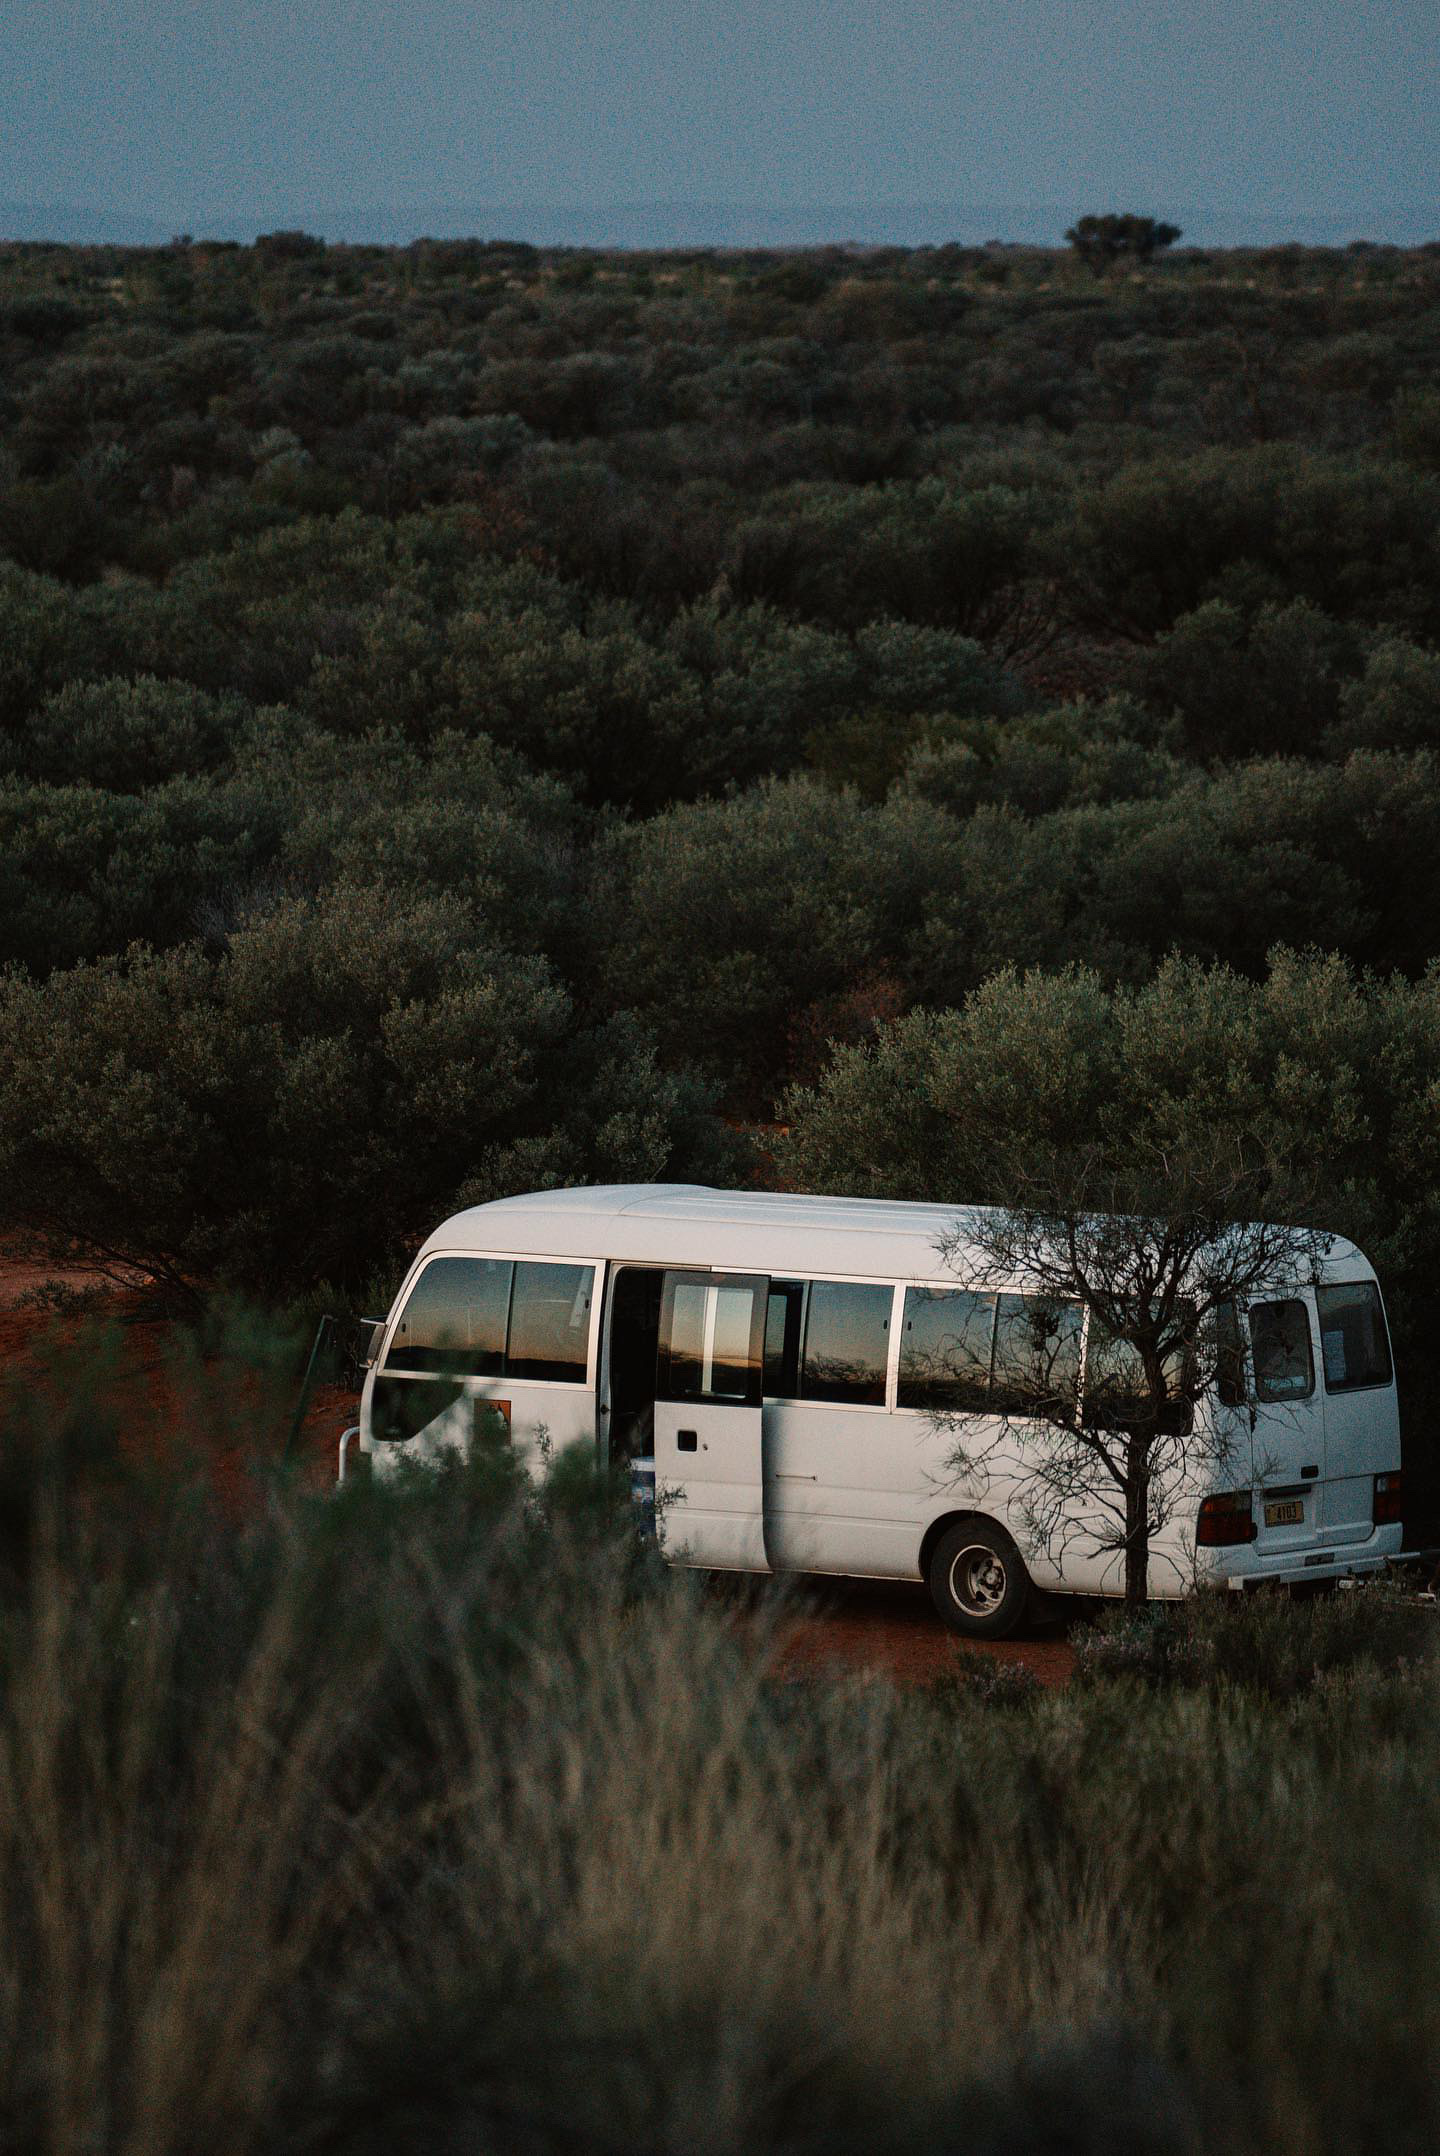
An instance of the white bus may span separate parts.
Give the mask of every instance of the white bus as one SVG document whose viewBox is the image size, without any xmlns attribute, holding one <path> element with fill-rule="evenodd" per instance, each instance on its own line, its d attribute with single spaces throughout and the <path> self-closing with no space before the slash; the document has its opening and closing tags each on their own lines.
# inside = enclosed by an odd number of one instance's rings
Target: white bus
<svg viewBox="0 0 1440 2156">
<path fill-rule="evenodd" d="M 580 1442 L 655 1477 L 660 1545 L 671 1561 L 711 1569 L 925 1580 L 946 1623 L 971 1636 L 1003 1637 L 1019 1624 L 1032 1590 L 1116 1596 L 1123 1588 L 1123 1556 L 1084 1529 L 1038 1541 L 1027 1529 L 1022 1481 L 997 1470 L 957 1477 L 954 1432 L 936 1418 L 957 1405 L 935 1346 L 962 1336 L 969 1342 L 966 1414 L 1003 1410 L 1006 1365 L 1025 1329 L 1026 1297 L 965 1288 L 962 1264 L 942 1265 L 938 1243 L 957 1223 L 954 1207 L 716 1190 L 697 1186 L 635 1185 L 559 1190 L 509 1198 L 456 1214 L 425 1242 L 373 1342 L 356 1435 L 376 1474 L 504 1424 L 521 1457 Z M 1200 1582 L 1315 1581 L 1380 1569 L 1401 1548 L 1399 1420 L 1383 1306 L 1371 1266 L 1351 1244 L 1333 1243 L 1318 1284 L 1251 1300 L 1230 1360 L 1226 1401 L 1213 1389 L 1198 1412 L 1225 1419 L 1225 1464 L 1151 1542 L 1150 1592 L 1173 1599 Z M 1069 1367 L 1080 1386 L 1083 1330 L 1075 1310 Z"/>
</svg>

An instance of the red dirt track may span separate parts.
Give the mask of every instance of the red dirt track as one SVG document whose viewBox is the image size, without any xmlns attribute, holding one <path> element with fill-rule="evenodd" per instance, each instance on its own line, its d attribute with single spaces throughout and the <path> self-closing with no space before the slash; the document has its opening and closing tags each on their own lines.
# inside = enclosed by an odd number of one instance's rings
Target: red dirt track
<svg viewBox="0 0 1440 2156">
<path fill-rule="evenodd" d="M 1064 1686 L 1073 1666 L 1073 1652 L 1056 1630 L 995 1644 L 961 1641 L 941 1624 L 921 1584 L 810 1579 L 798 1584 L 778 1668 L 788 1678 L 811 1679 L 872 1674 L 905 1683 L 929 1683 L 977 1656 L 1005 1665 L 1022 1665 L 1046 1686 Z M 136 1435 L 161 1449 L 177 1438 L 178 1414 L 170 1383 L 171 1327 L 141 1314 L 139 1295 L 107 1287 L 92 1317 L 123 1321 L 115 1405 Z M 0 1254 L 0 1368 L 22 1369 L 44 1336 L 73 1335 L 82 1321 L 23 1305 L 22 1296 L 56 1277 L 55 1270 Z M 355 1415 L 356 1397 L 339 1387 L 319 1388 L 309 1404 L 296 1447 L 307 1479 L 322 1488 L 334 1479 L 338 1436 Z M 218 1493 L 230 1514 L 240 1518 L 253 1500 L 246 1447 L 218 1435 L 207 1461 Z M 741 1602 L 749 1588 L 739 1581 L 716 1576 L 713 1589 L 720 1599 Z M 94 1275 L 70 1273 L 62 1284 L 76 1291 L 97 1286 Z"/>
<path fill-rule="evenodd" d="M 1046 1687 L 1061 1687 L 1070 1679 L 1075 1654 L 1058 1629 L 1000 1642 L 962 1641 L 941 1623 L 923 1586 L 917 1583 L 810 1579 L 797 1595 L 798 1617 L 788 1634 L 779 1663 L 780 1672 L 796 1679 L 880 1674 L 902 1683 L 929 1683 L 980 1658 L 1001 1665 L 1021 1665 Z"/>
</svg>

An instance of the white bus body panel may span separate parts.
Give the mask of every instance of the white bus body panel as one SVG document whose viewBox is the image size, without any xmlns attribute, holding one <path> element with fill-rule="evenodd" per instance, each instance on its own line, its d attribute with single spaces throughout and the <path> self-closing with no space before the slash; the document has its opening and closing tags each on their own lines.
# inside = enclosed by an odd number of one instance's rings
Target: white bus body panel
<svg viewBox="0 0 1440 2156">
<path fill-rule="evenodd" d="M 1006 1526 L 1040 1589 L 1114 1595 L 1123 1592 L 1123 1555 L 1097 1548 L 1082 1507 L 1050 1549 L 1038 1548 L 1024 1518 L 1022 1462 L 992 1461 L 976 1480 L 955 1474 L 956 1435 L 896 1406 L 901 1320 L 906 1285 L 963 1286 L 963 1250 L 948 1269 L 939 1252 L 968 1208 L 871 1200 L 710 1190 L 704 1186 L 622 1185 L 533 1193 L 461 1212 L 435 1229 L 410 1270 L 387 1321 L 383 1359 L 411 1287 L 428 1258 L 441 1254 L 537 1259 L 596 1267 L 586 1384 L 553 1385 L 518 1379 L 464 1379 L 466 1394 L 505 1406 L 515 1447 L 528 1464 L 571 1443 L 605 1444 L 607 1288 L 619 1264 L 890 1286 L 894 1295 L 885 1406 L 766 1399 L 762 1410 L 656 1403 L 657 1492 L 682 1491 L 672 1526 L 660 1528 L 675 1561 L 715 1567 L 919 1579 L 926 1533 L 956 1513 L 978 1512 Z M 1257 1406 L 1253 1433 L 1245 1410 L 1207 1410 L 1229 1416 L 1230 1466 L 1205 1476 L 1150 1545 L 1150 1593 L 1179 1598 L 1204 1581 L 1312 1580 L 1379 1569 L 1402 1546 L 1402 1527 L 1371 1525 L 1373 1478 L 1401 1466 L 1395 1386 L 1347 1394 L 1327 1392 L 1313 1295 L 1307 1294 L 1317 1381 L 1311 1398 L 1283 1408 Z M 1259 1534 L 1252 1545 L 1196 1550 L 1193 1530 L 1200 1497 L 1216 1487 L 1254 1488 Z M 375 1440 L 370 1427 L 371 1371 L 362 1397 L 360 1445 L 377 1467 L 467 1441 L 465 1410 L 451 1411 L 406 1444 Z M 1293 1527 L 1264 1526 L 1264 1492 L 1305 1485 L 1305 1520 Z M 1328 1279 L 1372 1282 L 1373 1270 L 1355 1247 L 1337 1238 L 1322 1271 Z M 714 1449 L 714 1459 L 676 1451 L 682 1429 Z M 729 1485 L 722 1505 L 696 1503 L 706 1479 Z"/>
</svg>

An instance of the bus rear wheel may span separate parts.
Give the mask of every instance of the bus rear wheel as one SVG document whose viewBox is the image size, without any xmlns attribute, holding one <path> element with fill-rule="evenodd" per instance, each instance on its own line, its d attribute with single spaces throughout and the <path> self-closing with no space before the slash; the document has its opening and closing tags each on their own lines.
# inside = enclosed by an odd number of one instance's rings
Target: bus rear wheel
<svg viewBox="0 0 1440 2156">
<path fill-rule="evenodd" d="M 1021 1623 L 1030 1594 L 1030 1580 L 1018 1549 L 1005 1530 L 986 1520 L 959 1521 L 942 1535 L 931 1556 L 928 1572 L 929 1590 L 940 1616 L 951 1629 L 967 1637 L 997 1639 L 1011 1636 Z"/>
</svg>

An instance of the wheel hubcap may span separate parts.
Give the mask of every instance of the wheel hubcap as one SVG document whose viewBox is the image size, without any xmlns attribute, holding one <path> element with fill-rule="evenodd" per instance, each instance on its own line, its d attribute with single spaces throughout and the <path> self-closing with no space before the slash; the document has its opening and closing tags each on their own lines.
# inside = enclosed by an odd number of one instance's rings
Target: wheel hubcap
<svg viewBox="0 0 1440 2156">
<path fill-rule="evenodd" d="M 957 1604 L 972 1615 L 985 1616 L 993 1614 L 1003 1602 L 1008 1584 L 1007 1570 L 1002 1560 L 992 1549 L 979 1544 L 960 1551 L 952 1563 L 950 1574 L 951 1591 Z"/>
</svg>

